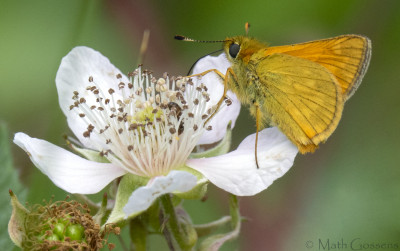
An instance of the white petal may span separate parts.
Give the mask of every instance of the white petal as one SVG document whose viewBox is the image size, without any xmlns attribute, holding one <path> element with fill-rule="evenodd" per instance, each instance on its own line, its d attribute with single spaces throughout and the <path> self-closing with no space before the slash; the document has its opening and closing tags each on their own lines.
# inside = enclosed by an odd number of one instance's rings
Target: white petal
<svg viewBox="0 0 400 251">
<path fill-rule="evenodd" d="M 100 163 L 87 160 L 76 155 L 66 150 L 46 141 L 30 137 L 23 133 L 16 133 L 13 141 L 27 153 L 34 164 L 46 175 L 51 179 L 54 184 L 66 191 L 72 193 L 90 194 L 98 192 L 116 178 L 126 173 L 124 170 L 110 163 Z"/>
<path fill-rule="evenodd" d="M 248 196 L 256 194 L 262 191 L 272 184 L 274 180 L 279 178 L 288 171 L 293 164 L 294 159 L 298 152 L 297 147 L 290 142 L 276 127 L 265 129 L 259 133 L 258 148 L 258 161 L 260 169 L 256 167 L 254 154 L 255 134 L 248 136 L 239 146 L 236 150 L 224 155 L 210 158 L 196 159 L 191 159 L 187 161 L 186 165 L 200 172 L 214 184 L 219 187 L 233 194 L 241 196 Z"/>
<path fill-rule="evenodd" d="M 214 143 L 222 139 L 225 134 L 228 123 L 232 121 L 231 129 L 233 128 L 240 111 L 240 103 L 236 95 L 232 92 L 228 90 L 227 95 L 232 101 L 231 106 L 225 106 L 221 109 L 219 111 L 209 123 L 212 127 L 212 131 L 206 131 L 199 140 L 198 144 L 209 144 Z M 222 74 L 226 74 L 227 69 L 231 66 L 224 53 L 216 57 L 211 56 L 207 56 L 200 60 L 194 67 L 193 74 L 198 74 L 210 69 L 218 69 Z M 222 79 L 214 73 L 209 73 L 204 76 L 201 79 L 198 83 L 203 83 L 207 86 L 210 97 L 210 101 L 208 103 L 208 107 L 210 107 L 217 104 L 223 94 L 224 87 Z M 193 82 L 197 82 L 195 78 Z"/>
<path fill-rule="evenodd" d="M 172 171 L 166 176 L 158 176 L 151 180 L 149 182 L 145 187 L 141 187 L 133 192 L 123 210 L 127 217 L 133 214 L 136 214 L 149 208 L 154 201 L 160 196 L 164 194 L 175 192 L 185 192 L 189 191 L 196 186 L 197 182 L 197 178 L 193 174 L 183 171 Z"/>
<path fill-rule="evenodd" d="M 97 144 L 93 144 L 93 141 L 97 141 L 101 144 L 95 134 L 92 134 L 90 138 L 86 138 L 82 135 L 88 125 L 76 114 L 74 110 L 70 111 L 70 107 L 73 103 L 72 97 L 74 91 L 78 91 L 80 97 L 84 97 L 89 105 L 95 104 L 94 95 L 89 95 L 89 91 L 85 89 L 88 86 L 93 86 L 94 82 L 102 92 L 107 93 L 110 88 L 113 88 L 116 92 L 114 96 L 118 95 L 119 91 L 117 86 L 119 82 L 129 83 L 128 78 L 122 74 L 122 78 L 117 80 L 116 75 L 122 72 L 114 66 L 107 58 L 100 53 L 88 47 L 80 46 L 73 49 L 63 58 L 56 76 L 56 83 L 59 99 L 59 103 L 62 110 L 67 118 L 68 124 L 71 129 L 81 142 L 88 148 L 96 149 Z M 92 76 L 94 81 L 93 83 L 89 83 L 89 77 Z"/>
</svg>

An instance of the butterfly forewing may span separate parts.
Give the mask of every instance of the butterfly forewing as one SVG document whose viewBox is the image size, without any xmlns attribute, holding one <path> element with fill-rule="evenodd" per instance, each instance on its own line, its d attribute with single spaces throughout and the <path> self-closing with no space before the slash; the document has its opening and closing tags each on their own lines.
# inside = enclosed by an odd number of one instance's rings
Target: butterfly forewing
<svg viewBox="0 0 400 251">
<path fill-rule="evenodd" d="M 323 142 L 329 137 L 336 127 L 340 119 L 343 106 L 343 100 L 339 85 L 335 77 L 326 68 L 321 65 L 305 59 L 285 54 L 278 53 L 266 56 L 263 51 L 253 56 L 254 62 L 250 61 L 249 65 L 255 65 L 253 74 L 258 77 L 258 90 L 265 97 L 265 101 L 261 104 L 262 116 L 262 120 L 269 121 L 274 125 L 278 126 L 299 148 L 301 152 L 310 152 L 314 151 L 319 143 Z M 279 117 L 274 115 L 279 113 Z"/>
<path fill-rule="evenodd" d="M 330 71 L 336 78 L 341 88 L 341 91 L 345 100 L 351 97 L 359 85 L 368 67 L 371 53 L 371 44 L 369 39 L 363 36 L 355 35 L 346 35 L 337 37 L 298 44 L 284 46 L 270 47 L 265 50 L 265 55 L 270 55 L 276 53 L 283 53 L 302 58 L 318 63 Z"/>
</svg>

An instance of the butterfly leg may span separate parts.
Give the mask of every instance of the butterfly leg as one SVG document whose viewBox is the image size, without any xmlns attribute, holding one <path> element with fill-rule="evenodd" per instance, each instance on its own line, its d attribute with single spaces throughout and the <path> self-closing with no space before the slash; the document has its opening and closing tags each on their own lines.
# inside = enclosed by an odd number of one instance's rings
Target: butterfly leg
<svg viewBox="0 0 400 251">
<path fill-rule="evenodd" d="M 227 90 L 227 86 L 226 79 L 225 75 L 221 73 L 221 72 L 216 69 L 212 69 L 205 71 L 201 73 L 187 76 L 187 77 L 191 78 L 194 77 L 203 76 L 211 72 L 213 72 L 217 74 L 224 82 L 224 91 L 223 95 L 217 104 L 217 107 L 212 115 L 205 121 L 204 125 L 206 125 L 216 113 L 221 105 L 225 97 Z"/>
<path fill-rule="evenodd" d="M 229 74 L 232 74 L 233 77 L 235 77 L 235 75 L 232 69 L 230 68 L 228 68 L 226 74 L 227 75 L 222 75 L 221 78 L 223 76 L 224 84 L 224 89 L 223 94 L 218 102 L 214 111 L 212 115 L 205 121 L 204 125 L 206 125 L 214 116 L 217 112 L 224 101 L 225 99 L 226 94 L 228 90 L 228 80 Z M 215 72 L 218 72 L 216 69 Z"/>
<path fill-rule="evenodd" d="M 220 79 L 225 79 L 225 75 L 221 73 L 221 72 L 216 69 L 212 69 L 205 71 L 201 73 L 188 76 L 186 76 L 190 78 L 198 76 L 203 76 L 211 72 L 217 73 L 216 74 L 220 77 L 222 78 Z"/>
<path fill-rule="evenodd" d="M 255 158 L 257 169 L 259 169 L 258 159 L 257 154 L 258 136 L 258 135 L 260 127 L 260 123 L 261 115 L 259 105 L 258 103 L 254 103 L 254 104 L 256 108 L 256 131 L 255 148 Z"/>
<path fill-rule="evenodd" d="M 224 74 L 223 74 L 219 71 L 216 69 L 211 69 L 201 73 L 188 76 L 189 78 L 199 76 L 203 76 L 211 72 L 213 72 L 217 74 L 224 82 L 224 92 L 220 100 L 218 101 L 217 106 L 215 110 L 211 116 L 205 121 L 204 125 L 206 125 L 216 113 L 221 105 L 225 97 L 227 90 L 227 79 Z"/>
</svg>

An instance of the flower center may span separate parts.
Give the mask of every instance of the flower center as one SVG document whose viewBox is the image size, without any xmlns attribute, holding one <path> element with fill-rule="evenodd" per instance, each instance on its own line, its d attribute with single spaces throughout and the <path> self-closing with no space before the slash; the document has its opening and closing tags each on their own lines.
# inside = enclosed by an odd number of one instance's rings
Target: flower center
<svg viewBox="0 0 400 251">
<path fill-rule="evenodd" d="M 119 82 L 118 89 L 106 88 L 98 83 L 93 77 L 89 77 L 89 85 L 84 93 L 73 91 L 73 103 L 70 107 L 84 122 L 87 126 L 86 131 L 82 132 L 84 137 L 89 138 L 101 155 L 113 163 L 136 175 L 150 177 L 167 174 L 170 170 L 182 166 L 192 151 L 204 130 L 211 130 L 211 126 L 205 127 L 204 123 L 211 114 L 213 109 L 206 110 L 206 104 L 210 99 L 205 85 L 195 86 L 190 79 L 181 77 L 170 77 L 166 74 L 157 80 L 146 71 L 142 71 L 140 67 L 128 75 L 130 78 L 129 83 L 125 83 L 121 74 L 115 75 Z"/>
</svg>

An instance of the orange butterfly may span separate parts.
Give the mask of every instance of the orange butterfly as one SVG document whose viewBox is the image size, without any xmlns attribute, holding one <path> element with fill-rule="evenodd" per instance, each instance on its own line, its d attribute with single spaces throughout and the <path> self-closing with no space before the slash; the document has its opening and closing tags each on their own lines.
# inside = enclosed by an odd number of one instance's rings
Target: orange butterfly
<svg viewBox="0 0 400 251">
<path fill-rule="evenodd" d="M 225 74 L 213 69 L 196 75 L 204 75 L 212 71 L 218 74 L 224 81 L 224 94 L 218 103 L 217 110 L 222 103 L 228 89 L 234 92 L 242 103 L 250 105 L 250 112 L 256 119 L 257 136 L 255 146 L 255 155 L 257 167 L 257 145 L 258 133 L 261 128 L 267 126 L 277 126 L 298 148 L 301 153 L 314 152 L 320 143 L 326 141 L 336 128 L 340 120 L 345 102 L 354 94 L 367 70 L 370 61 L 371 51 L 371 42 L 367 37 L 358 35 L 344 35 L 336 37 L 297 44 L 273 47 L 269 47 L 264 43 L 246 36 L 227 37 L 223 42 L 223 49 L 231 65 Z M 195 41 L 184 37 L 179 36 L 175 38 L 182 40 Z"/>
</svg>

